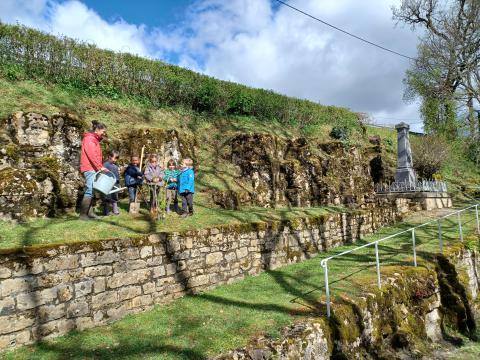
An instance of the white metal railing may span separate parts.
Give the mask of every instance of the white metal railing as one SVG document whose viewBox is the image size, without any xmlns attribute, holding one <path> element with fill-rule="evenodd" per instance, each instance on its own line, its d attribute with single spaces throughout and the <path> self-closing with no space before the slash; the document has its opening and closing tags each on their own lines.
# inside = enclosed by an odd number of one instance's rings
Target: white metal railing
<svg viewBox="0 0 480 360">
<path fill-rule="evenodd" d="M 410 192 L 447 192 L 447 186 L 446 182 L 440 181 L 433 181 L 421 180 L 423 181 L 411 182 L 395 182 L 387 184 L 381 183 L 375 184 L 375 192 L 380 193 Z"/>
<path fill-rule="evenodd" d="M 340 253 L 321 260 L 321 265 L 324 270 L 325 284 L 326 302 L 327 316 L 330 317 L 331 311 L 329 280 L 328 271 L 328 262 L 333 259 L 352 253 L 356 251 L 370 246 L 374 246 L 375 250 L 376 269 L 377 277 L 377 284 L 378 288 L 381 288 L 380 265 L 380 261 L 378 247 L 379 243 L 410 232 L 411 236 L 413 252 L 413 265 L 417 267 L 416 246 L 416 241 L 415 230 L 431 224 L 437 223 L 438 230 L 439 248 L 440 252 L 443 253 L 443 248 L 442 227 L 441 220 L 445 219 L 454 215 L 457 215 L 458 228 L 460 241 L 463 241 L 463 232 L 461 214 L 466 211 L 475 208 L 475 213 L 477 233 L 480 234 L 479 209 L 480 203 L 478 203 L 465 208 L 448 214 L 432 221 L 415 226 L 403 231 L 401 231 L 383 238 Z"/>
</svg>

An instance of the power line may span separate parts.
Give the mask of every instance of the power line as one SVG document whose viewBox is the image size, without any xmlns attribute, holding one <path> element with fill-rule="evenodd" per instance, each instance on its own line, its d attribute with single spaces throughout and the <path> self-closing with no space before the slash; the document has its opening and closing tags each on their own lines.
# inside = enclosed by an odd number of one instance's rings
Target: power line
<svg viewBox="0 0 480 360">
<path fill-rule="evenodd" d="M 342 29 L 329 23 L 318 18 L 287 3 L 283 1 L 279 0 L 274 0 L 300 13 L 334 29 L 352 37 L 356 39 L 364 42 L 368 44 L 389 52 L 402 57 L 406 58 L 410 60 L 416 60 L 409 56 L 400 53 L 375 43 Z"/>
</svg>

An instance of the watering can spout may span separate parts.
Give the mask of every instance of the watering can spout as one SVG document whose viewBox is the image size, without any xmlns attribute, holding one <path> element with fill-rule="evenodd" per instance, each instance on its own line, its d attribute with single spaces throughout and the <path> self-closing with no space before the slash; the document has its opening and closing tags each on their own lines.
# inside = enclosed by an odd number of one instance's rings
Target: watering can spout
<svg viewBox="0 0 480 360">
<path fill-rule="evenodd" d="M 98 191 L 105 195 L 109 195 L 123 190 L 126 188 L 121 188 L 114 186 L 117 181 L 115 177 L 111 172 L 105 173 L 101 173 L 100 171 L 96 173 L 95 178 L 93 185 L 93 188 Z"/>
<path fill-rule="evenodd" d="M 113 190 L 112 189 L 109 193 L 109 195 L 117 192 L 122 191 L 127 188 L 125 187 L 122 188 L 114 187 Z"/>
</svg>

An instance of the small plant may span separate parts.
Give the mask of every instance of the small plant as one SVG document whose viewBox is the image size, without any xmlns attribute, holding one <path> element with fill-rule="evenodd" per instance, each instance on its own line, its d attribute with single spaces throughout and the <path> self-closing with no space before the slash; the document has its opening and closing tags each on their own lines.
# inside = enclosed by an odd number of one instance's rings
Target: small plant
<svg viewBox="0 0 480 360">
<path fill-rule="evenodd" d="M 393 141 L 391 139 L 387 138 L 386 138 L 383 140 L 385 144 L 386 145 L 390 147 L 394 146 L 393 145 Z"/>
<path fill-rule="evenodd" d="M 344 126 L 337 126 L 333 127 L 329 135 L 333 138 L 344 142 L 348 141 L 350 137 L 351 130 L 348 128 Z"/>
</svg>

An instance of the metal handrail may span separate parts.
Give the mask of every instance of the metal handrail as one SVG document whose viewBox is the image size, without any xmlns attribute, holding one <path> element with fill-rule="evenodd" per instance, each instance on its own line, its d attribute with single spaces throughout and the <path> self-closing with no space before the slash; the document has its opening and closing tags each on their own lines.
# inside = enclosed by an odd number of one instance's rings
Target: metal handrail
<svg viewBox="0 0 480 360">
<path fill-rule="evenodd" d="M 461 219 L 461 213 L 470 209 L 475 208 L 477 233 L 480 234 L 479 209 L 480 202 L 477 204 L 455 211 L 431 221 L 407 229 L 385 237 L 340 253 L 321 260 L 320 264 L 324 270 L 326 299 L 327 316 L 330 317 L 331 312 L 330 294 L 328 272 L 328 261 L 354 252 L 361 249 L 374 245 L 375 249 L 377 280 L 377 284 L 378 288 L 381 288 L 380 270 L 380 262 L 378 248 L 378 243 L 382 242 L 406 233 L 411 232 L 412 236 L 413 258 L 414 266 L 417 267 L 416 252 L 416 243 L 415 230 L 437 222 L 438 230 L 440 252 L 443 252 L 443 245 L 441 221 L 457 213 L 460 240 L 463 241 L 463 231 Z"/>
</svg>

